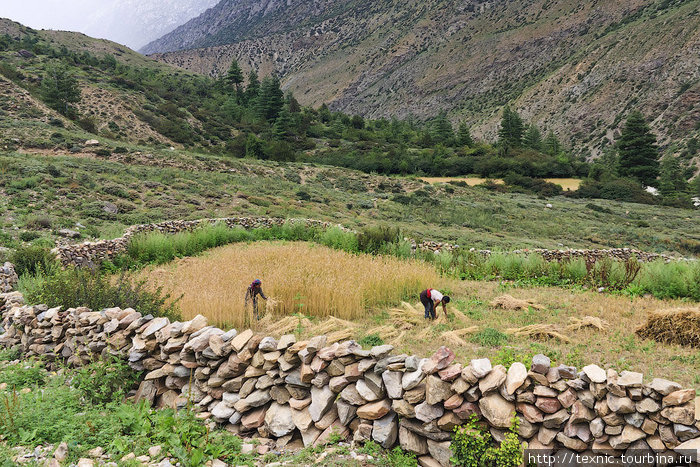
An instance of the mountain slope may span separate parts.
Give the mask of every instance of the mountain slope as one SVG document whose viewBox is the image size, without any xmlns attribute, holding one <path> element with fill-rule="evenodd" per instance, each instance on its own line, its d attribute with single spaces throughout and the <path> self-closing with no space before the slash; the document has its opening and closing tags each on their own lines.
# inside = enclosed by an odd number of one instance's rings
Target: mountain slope
<svg viewBox="0 0 700 467">
<path fill-rule="evenodd" d="M 700 26 L 699 0 L 625 1 L 618 2 L 557 0 L 497 1 L 469 1 L 439 0 L 398 2 L 389 0 L 367 3 L 332 0 L 309 2 L 279 2 L 272 0 L 224 0 L 215 7 L 143 49 L 148 52 L 179 51 L 156 55 L 159 60 L 212 76 L 223 72 L 234 57 L 245 67 L 282 74 L 284 84 L 303 104 L 329 103 L 333 108 L 370 117 L 409 116 L 428 117 L 446 109 L 454 120 L 466 119 L 479 137 L 494 138 L 502 106 L 510 101 L 526 118 L 569 139 L 576 148 L 588 148 L 596 156 L 610 142 L 629 108 L 640 108 L 650 118 L 664 145 L 693 136 L 698 115 Z"/>
</svg>

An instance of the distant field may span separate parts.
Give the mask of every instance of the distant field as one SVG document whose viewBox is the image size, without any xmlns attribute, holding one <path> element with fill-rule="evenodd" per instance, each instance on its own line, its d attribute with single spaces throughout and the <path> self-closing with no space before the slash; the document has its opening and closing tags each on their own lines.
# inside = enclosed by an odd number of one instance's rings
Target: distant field
<svg viewBox="0 0 700 467">
<path fill-rule="evenodd" d="M 486 182 L 487 178 L 467 177 L 423 177 L 420 179 L 430 184 L 441 183 L 447 183 L 451 181 L 461 181 L 465 182 L 470 186 L 475 186 L 480 185 Z M 561 186 L 565 191 L 568 190 L 575 191 L 580 187 L 582 180 L 570 178 L 549 178 L 545 181 Z M 491 179 L 498 184 L 504 184 L 503 180 L 499 179 Z"/>
<path fill-rule="evenodd" d="M 406 297 L 417 294 L 429 286 L 436 287 L 440 279 L 435 269 L 426 263 L 415 261 L 404 261 L 394 258 L 352 254 L 309 243 L 258 242 L 251 244 L 237 244 L 211 250 L 202 256 L 187 258 L 160 267 L 146 269 L 141 275 L 154 285 L 161 285 L 176 297 L 184 294 L 179 304 L 185 319 L 190 319 L 200 313 L 215 322 L 240 327 L 246 325 L 246 311 L 244 307 L 244 298 L 247 286 L 256 278 L 263 280 L 263 291 L 278 303 L 270 310 L 276 315 L 289 315 L 300 312 L 310 316 L 325 317 L 332 315 L 344 319 L 357 319 L 363 317 L 369 308 L 389 304 L 397 304 Z M 260 298 L 260 310 L 265 312 L 265 301 Z"/>
</svg>

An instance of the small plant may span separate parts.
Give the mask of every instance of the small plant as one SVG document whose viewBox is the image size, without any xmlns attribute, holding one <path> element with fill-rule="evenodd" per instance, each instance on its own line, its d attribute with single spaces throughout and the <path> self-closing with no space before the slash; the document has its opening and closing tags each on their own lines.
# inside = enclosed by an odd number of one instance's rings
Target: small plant
<svg viewBox="0 0 700 467">
<path fill-rule="evenodd" d="M 375 334 L 370 334 L 363 337 L 358 342 L 361 346 L 366 348 L 370 347 L 379 346 L 384 344 L 383 340 L 378 334 L 374 333 Z"/>
<path fill-rule="evenodd" d="M 489 433 L 477 425 L 477 416 L 473 414 L 465 426 L 455 427 L 455 433 L 451 448 L 453 455 L 451 461 L 456 465 L 462 467 L 517 467 L 523 464 L 523 449 L 517 434 L 519 423 L 517 416 L 513 416 L 509 430 L 504 439 L 499 446 L 493 446 L 493 439 Z"/>
<path fill-rule="evenodd" d="M 43 365 L 38 361 L 24 361 L 14 364 L 8 365 L 0 370 L 0 383 L 6 383 L 11 389 L 18 389 L 28 387 L 41 386 L 45 385 L 47 373 Z"/>
<path fill-rule="evenodd" d="M 389 466 L 394 467 L 413 467 L 418 465 L 418 463 L 415 454 L 407 452 L 403 450 L 398 446 L 393 449 L 387 453 L 387 462 Z"/>
<path fill-rule="evenodd" d="M 340 442 L 345 438 L 339 433 L 334 430 L 330 433 L 327 444 L 332 445 L 338 444 Z"/>
<path fill-rule="evenodd" d="M 364 443 L 364 445 L 357 450 L 359 453 L 374 456 L 372 457 L 377 457 L 381 454 L 382 450 L 381 446 L 374 441 L 369 440 Z"/>
<path fill-rule="evenodd" d="M 508 336 L 505 334 L 493 328 L 485 328 L 473 336 L 472 341 L 484 347 L 498 347 L 504 344 L 508 341 Z"/>
<path fill-rule="evenodd" d="M 82 393 L 83 398 L 93 404 L 103 405 L 108 403 L 121 401 L 138 380 L 138 373 L 131 369 L 123 360 L 106 353 L 104 358 L 76 370 L 72 382 L 72 386 Z"/>
</svg>

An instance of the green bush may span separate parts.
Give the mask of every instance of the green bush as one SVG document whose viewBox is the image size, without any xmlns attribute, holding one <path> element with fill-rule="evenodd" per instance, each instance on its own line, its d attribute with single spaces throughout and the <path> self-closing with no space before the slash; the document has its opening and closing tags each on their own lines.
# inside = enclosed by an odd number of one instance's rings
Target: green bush
<svg viewBox="0 0 700 467">
<path fill-rule="evenodd" d="M 42 386 L 46 383 L 47 373 L 42 364 L 36 361 L 21 361 L 19 363 L 8 365 L 0 369 L 0 383 L 7 383 L 9 388 L 18 390 L 27 387 Z"/>
<path fill-rule="evenodd" d="M 29 275 L 33 275 L 40 271 L 48 271 L 54 269 L 57 263 L 55 255 L 48 249 L 40 246 L 31 245 L 24 247 L 19 247 L 11 256 L 9 261 L 15 265 L 15 270 L 18 276 Z"/>
<path fill-rule="evenodd" d="M 408 452 L 404 451 L 402 448 L 398 446 L 391 450 L 387 454 L 387 462 L 390 467 L 413 467 L 418 466 L 418 463 L 415 454 Z"/>
<path fill-rule="evenodd" d="M 92 404 L 102 405 L 112 402 L 121 402 L 128 392 L 138 381 L 139 373 L 133 370 L 120 358 L 107 354 L 101 359 L 75 370 L 71 385 L 82 394 L 83 399 Z"/>
<path fill-rule="evenodd" d="M 387 225 L 378 226 L 366 227 L 357 235 L 358 247 L 360 251 L 375 254 L 380 253 L 386 245 L 398 243 L 400 238 L 400 228 Z"/>
<path fill-rule="evenodd" d="M 133 281 L 124 274 L 115 279 L 103 272 L 70 267 L 65 269 L 57 269 L 48 274 L 39 274 L 34 281 L 23 282 L 19 285 L 29 303 L 43 303 L 67 308 L 84 306 L 96 310 L 117 306 L 124 308 L 130 307 L 136 309 L 144 315 L 166 316 L 172 319 L 179 319 L 179 312 L 177 308 L 177 300 L 171 300 L 170 294 L 163 294 L 161 287 L 152 292 L 146 288 L 146 281 Z"/>
<path fill-rule="evenodd" d="M 477 426 L 477 417 L 473 415 L 465 426 L 455 427 L 455 432 L 451 447 L 453 454 L 451 461 L 456 465 L 462 467 L 517 467 L 523 464 L 523 449 L 517 434 L 519 422 L 517 417 L 513 417 L 510 429 L 499 446 L 494 446 L 492 436 L 484 428 Z"/>
<path fill-rule="evenodd" d="M 370 334 L 365 336 L 361 338 L 358 342 L 362 347 L 370 348 L 371 347 L 383 345 L 384 343 L 383 339 L 379 335 L 375 333 L 376 334 Z"/>
</svg>

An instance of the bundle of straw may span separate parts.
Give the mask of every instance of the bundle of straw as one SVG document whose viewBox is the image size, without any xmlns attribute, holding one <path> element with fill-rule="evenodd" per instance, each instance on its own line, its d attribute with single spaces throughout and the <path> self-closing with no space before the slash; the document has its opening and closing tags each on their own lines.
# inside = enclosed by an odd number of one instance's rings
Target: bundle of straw
<svg viewBox="0 0 700 467">
<path fill-rule="evenodd" d="M 700 347 L 700 307 L 695 308 L 681 308 L 662 310 L 650 312 L 646 323 L 637 329 L 636 332 L 640 337 L 654 340 L 661 343 L 695 347 Z"/>
<path fill-rule="evenodd" d="M 511 328 L 506 330 L 506 334 L 517 336 L 526 336 L 535 339 L 547 339 L 552 338 L 557 339 L 563 342 L 571 342 L 570 339 L 559 332 L 555 325 L 549 324 L 536 324 L 518 328 Z"/>
</svg>

